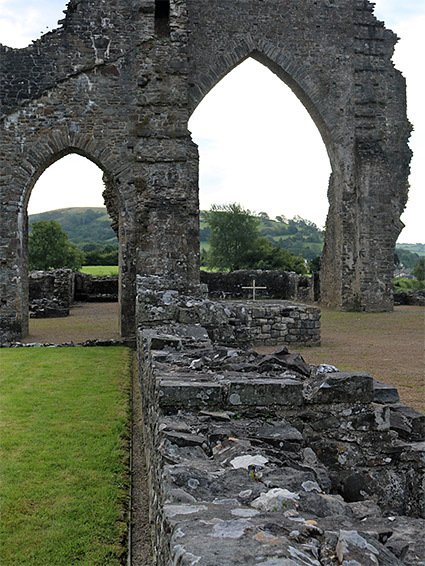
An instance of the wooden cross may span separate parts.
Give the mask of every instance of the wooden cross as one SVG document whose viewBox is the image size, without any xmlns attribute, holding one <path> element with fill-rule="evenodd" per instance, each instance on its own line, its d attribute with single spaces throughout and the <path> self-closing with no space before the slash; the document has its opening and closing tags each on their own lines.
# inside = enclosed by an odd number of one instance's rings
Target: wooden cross
<svg viewBox="0 0 425 566">
<path fill-rule="evenodd" d="M 253 299 L 255 302 L 256 298 L 256 290 L 259 289 L 267 289 L 267 287 L 256 286 L 256 282 L 254 278 L 251 287 L 247 287 L 243 286 L 242 289 L 247 289 L 252 290 L 253 294 Z"/>
</svg>

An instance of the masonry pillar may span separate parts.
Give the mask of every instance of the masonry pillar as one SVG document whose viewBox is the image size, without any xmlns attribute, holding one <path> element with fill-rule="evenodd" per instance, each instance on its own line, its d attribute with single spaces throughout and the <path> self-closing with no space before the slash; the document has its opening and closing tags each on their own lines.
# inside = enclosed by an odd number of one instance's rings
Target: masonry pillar
<svg viewBox="0 0 425 566">
<path fill-rule="evenodd" d="M 1 259 L 0 280 L 0 344 L 6 344 L 25 337 L 28 333 L 28 296 L 27 257 L 23 255 L 26 248 L 26 242 L 27 234 L 26 215 L 15 206 L 10 204 L 6 206 L 2 206 L 0 220 L 0 255 Z M 19 226 L 19 230 L 10 230 L 10 226 Z"/>
</svg>

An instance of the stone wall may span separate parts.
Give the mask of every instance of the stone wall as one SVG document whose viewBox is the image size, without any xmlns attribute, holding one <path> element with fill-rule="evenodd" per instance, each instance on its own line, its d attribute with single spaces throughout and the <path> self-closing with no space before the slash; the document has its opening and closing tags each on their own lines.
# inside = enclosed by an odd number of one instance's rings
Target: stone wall
<svg viewBox="0 0 425 566">
<path fill-rule="evenodd" d="M 373 15 L 373 4 L 366 0 L 308 1 L 258 0 L 104 0 L 70 0 L 61 27 L 21 50 L 0 46 L 1 111 L 0 148 L 2 174 L 0 178 L 0 341 L 10 341 L 28 332 L 27 241 L 27 205 L 33 187 L 46 168 L 68 153 L 77 153 L 96 163 L 104 171 L 106 204 L 119 238 L 121 331 L 125 337 L 135 335 L 136 274 L 171 276 L 195 285 L 199 280 L 198 153 L 188 129 L 188 121 L 194 109 L 221 78 L 250 55 L 265 65 L 292 89 L 310 114 L 323 139 L 333 169 L 328 190 L 329 206 L 322 266 L 322 301 L 337 307 L 364 310 L 392 310 L 393 252 L 402 224 L 399 220 L 407 199 L 410 153 L 407 142 L 411 129 L 406 117 L 405 82 L 391 61 L 396 37 Z"/>
<path fill-rule="evenodd" d="M 106 276 L 100 277 L 82 273 L 75 273 L 75 293 L 74 297 L 76 301 L 83 302 L 118 302 L 118 276 Z"/>
<path fill-rule="evenodd" d="M 303 564 L 308 566 L 345 564 L 402 566 L 416 566 L 425 562 L 425 542 L 421 534 L 425 528 L 425 487 L 423 481 L 425 469 L 425 416 L 399 404 L 396 390 L 377 383 L 365 372 L 341 372 L 329 365 L 310 366 L 299 356 L 282 349 L 266 357 L 253 351 L 211 346 L 206 330 L 199 326 L 175 325 L 163 328 L 140 329 L 138 335 L 139 369 L 150 493 L 154 563 L 159 566 L 182 565 L 217 566 Z"/>
<path fill-rule="evenodd" d="M 207 298 L 205 285 L 192 286 L 191 288 L 183 287 L 176 282 L 157 277 L 138 277 L 137 323 L 139 328 L 150 328 L 158 326 L 174 324 L 199 325 L 207 329 L 210 338 L 216 343 L 236 346 L 290 344 L 320 345 L 320 309 L 286 301 L 277 303 L 266 301 L 213 301 Z"/>
<path fill-rule="evenodd" d="M 69 316 L 69 308 L 73 305 L 74 301 L 75 284 L 74 273 L 69 269 L 58 269 L 50 271 L 34 271 L 29 273 L 29 291 L 30 317 L 35 318 L 48 318 Z"/>
<path fill-rule="evenodd" d="M 213 272 L 201 271 L 200 282 L 206 284 L 208 288 L 208 294 L 211 299 L 243 299 L 252 298 L 252 290 L 242 288 L 251 287 L 254 280 L 257 287 L 266 287 L 266 289 L 260 289 L 255 292 L 258 299 L 269 299 L 288 300 L 298 302 L 315 302 L 320 294 L 318 277 L 301 276 L 293 272 L 288 272 L 281 270 L 241 270 L 228 273 L 224 272 Z"/>
</svg>

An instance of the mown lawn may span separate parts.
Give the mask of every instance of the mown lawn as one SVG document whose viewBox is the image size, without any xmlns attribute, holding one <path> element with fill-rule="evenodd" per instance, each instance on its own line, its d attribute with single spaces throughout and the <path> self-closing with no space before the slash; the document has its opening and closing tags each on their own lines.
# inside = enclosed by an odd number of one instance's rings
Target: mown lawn
<svg viewBox="0 0 425 566">
<path fill-rule="evenodd" d="M 118 266 L 82 266 L 81 272 L 95 276 L 101 277 L 104 276 L 110 276 L 110 275 L 114 276 L 118 275 Z"/>
<path fill-rule="evenodd" d="M 2 566 L 64 566 L 77 564 L 86 566 L 122 564 L 126 551 L 129 471 L 128 467 L 129 439 L 130 354 L 126 348 L 31 348 L 27 349 L 0 349 L 0 513 L 0 562 Z"/>
</svg>

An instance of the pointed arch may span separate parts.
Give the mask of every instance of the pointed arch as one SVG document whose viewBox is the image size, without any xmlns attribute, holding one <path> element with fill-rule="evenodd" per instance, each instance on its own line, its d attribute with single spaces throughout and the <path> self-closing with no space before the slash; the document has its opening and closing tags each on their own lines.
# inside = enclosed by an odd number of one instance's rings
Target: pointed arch
<svg viewBox="0 0 425 566">
<path fill-rule="evenodd" d="M 291 53 L 280 49 L 276 49 L 275 45 L 266 41 L 262 42 L 261 46 L 256 45 L 248 36 L 244 41 L 233 45 L 233 49 L 229 50 L 226 55 L 212 60 L 208 72 L 198 77 L 196 87 L 192 85 L 191 98 L 193 102 L 192 112 L 219 81 L 245 60 L 251 57 L 266 67 L 283 81 L 294 93 L 306 109 L 320 133 L 328 153 L 333 172 L 339 171 L 342 167 L 337 148 L 337 134 L 333 127 L 335 116 L 327 117 L 319 87 L 319 80 L 316 76 L 317 71 L 304 68 Z"/>
</svg>

